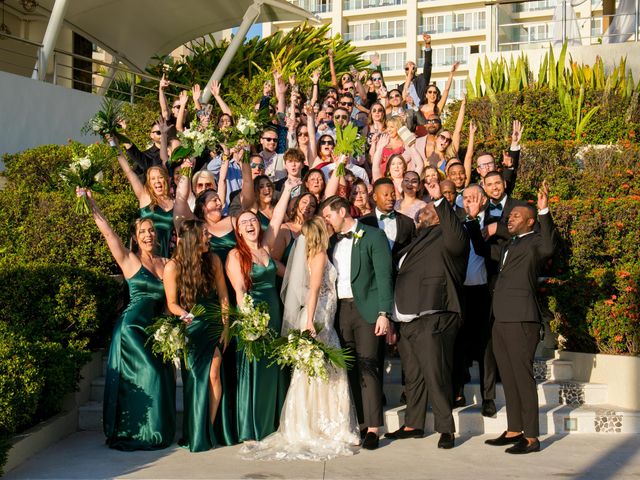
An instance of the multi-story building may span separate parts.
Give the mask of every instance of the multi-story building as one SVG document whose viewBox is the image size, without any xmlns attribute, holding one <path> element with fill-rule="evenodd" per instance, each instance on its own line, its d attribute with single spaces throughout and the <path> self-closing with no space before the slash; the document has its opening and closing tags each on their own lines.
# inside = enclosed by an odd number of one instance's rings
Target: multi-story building
<svg viewBox="0 0 640 480">
<path fill-rule="evenodd" d="M 568 0 L 541 0 L 514 2 L 490 2 L 474 0 L 287 0 L 316 14 L 323 22 L 331 25 L 331 32 L 351 41 L 368 58 L 379 53 L 386 80 L 393 84 L 403 81 L 406 60 L 416 61 L 422 67 L 421 43 L 423 31 L 432 36 L 433 60 L 432 78 L 442 89 L 454 62 L 461 62 L 455 76 L 449 98 L 459 98 L 464 92 L 465 81 L 476 54 L 546 47 L 551 43 L 562 43 L 562 39 L 567 39 L 570 45 L 586 45 L 602 43 L 609 23 L 616 21 L 626 25 L 638 12 L 630 12 L 629 18 L 617 10 L 627 0 L 604 0 L 610 7 L 603 9 L 603 0 L 585 2 L 574 8 Z M 293 23 L 280 22 L 263 25 L 263 35 L 293 28 Z M 638 24 L 631 21 L 632 25 L 629 37 L 612 38 L 612 43 L 638 39 Z"/>
</svg>

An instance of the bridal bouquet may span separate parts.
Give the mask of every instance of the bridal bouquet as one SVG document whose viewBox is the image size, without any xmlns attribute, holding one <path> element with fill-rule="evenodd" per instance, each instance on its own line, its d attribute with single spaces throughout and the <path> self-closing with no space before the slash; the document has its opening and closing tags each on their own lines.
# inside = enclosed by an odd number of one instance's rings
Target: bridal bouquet
<svg viewBox="0 0 640 480">
<path fill-rule="evenodd" d="M 200 156 L 206 148 L 213 149 L 221 142 L 221 133 L 211 128 L 202 128 L 196 122 L 191 128 L 178 133 L 178 137 L 181 143 L 172 153 L 169 165 L 174 166 L 181 163 L 185 159 Z M 191 168 L 186 167 L 179 172 L 185 176 L 191 176 Z"/>
<path fill-rule="evenodd" d="M 264 108 L 257 111 L 253 110 L 241 113 L 236 124 L 224 132 L 225 138 L 223 143 L 232 150 L 234 147 L 258 144 L 261 135 L 263 131 L 270 123 L 268 109 Z"/>
<path fill-rule="evenodd" d="M 147 329 L 148 333 L 150 334 L 149 341 L 152 341 L 152 353 L 156 355 L 161 356 L 163 361 L 167 363 L 172 361 L 177 358 L 182 358 L 185 368 L 188 369 L 187 352 L 187 348 L 188 340 L 186 334 L 186 323 L 177 317 L 168 315 L 156 318 L 156 322 Z"/>
<path fill-rule="evenodd" d="M 324 381 L 328 381 L 328 368 L 330 364 L 335 368 L 347 369 L 353 363 L 354 357 L 343 349 L 329 346 L 313 337 L 308 330 L 299 330 L 291 329 L 286 337 L 281 337 L 273 342 L 270 357 L 275 363 L 281 366 L 288 366 L 302 370 L 308 377 L 310 382 L 312 378 L 318 378 Z M 315 324 L 316 333 L 320 331 L 322 327 Z"/>
<path fill-rule="evenodd" d="M 99 149 L 89 147 L 85 157 L 74 157 L 71 163 L 58 174 L 76 198 L 76 202 L 75 213 L 89 215 L 90 211 L 89 201 L 86 196 L 76 196 L 76 188 L 78 187 L 100 193 L 104 193 L 104 187 L 101 183 L 103 179 L 103 171 L 110 165 L 111 157 L 99 152 Z"/>
<path fill-rule="evenodd" d="M 354 124 L 350 123 L 345 127 L 343 128 L 336 124 L 336 142 L 333 153 L 337 156 L 341 155 L 354 156 L 358 156 L 364 154 L 365 138 L 359 135 L 357 127 Z M 337 167 L 335 172 L 336 176 L 343 176 L 346 174 L 345 165 L 341 162 Z"/>
<path fill-rule="evenodd" d="M 101 108 L 85 125 L 82 129 L 82 133 L 86 134 L 91 133 L 102 137 L 109 135 L 116 138 L 123 143 L 129 143 L 128 138 L 120 132 L 120 125 L 125 119 L 122 109 L 122 103 L 107 97 L 103 101 Z"/>
<path fill-rule="evenodd" d="M 268 306 L 266 302 L 261 302 L 255 305 L 253 299 L 249 294 L 245 294 L 242 302 L 232 316 L 234 320 L 230 328 L 231 335 L 237 337 L 238 347 L 243 350 L 249 361 L 258 360 L 269 353 L 271 344 L 276 337 L 276 333 L 269 326 L 270 317 L 268 311 Z"/>
</svg>

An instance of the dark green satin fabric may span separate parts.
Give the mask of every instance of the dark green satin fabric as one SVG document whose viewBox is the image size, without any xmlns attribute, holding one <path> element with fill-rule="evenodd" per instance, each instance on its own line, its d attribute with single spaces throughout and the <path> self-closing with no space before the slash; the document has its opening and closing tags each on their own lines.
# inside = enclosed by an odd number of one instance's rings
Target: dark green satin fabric
<svg viewBox="0 0 640 480">
<path fill-rule="evenodd" d="M 176 422 L 175 401 L 175 378 L 172 364 L 164 364 L 160 358 L 152 354 L 145 329 L 152 323 L 153 317 L 161 312 L 165 302 L 163 283 L 142 265 L 140 270 L 128 280 L 130 296 L 130 302 L 114 329 L 108 357 L 104 398 L 103 426 L 107 444 L 112 448 L 123 450 L 149 450 L 167 447 L 173 442 Z"/>
<path fill-rule="evenodd" d="M 197 452 L 209 450 L 222 443 L 217 440 L 209 414 L 209 374 L 212 361 L 219 337 L 212 332 L 212 322 L 200 316 L 194 318 L 191 325 L 187 327 L 188 345 L 188 369 L 182 368 L 183 389 L 184 395 L 183 438 L 180 442 L 181 446 L 188 447 L 190 451 Z M 210 311 L 219 307 L 217 294 L 213 290 L 206 299 L 198 299 L 198 303 Z"/>
<path fill-rule="evenodd" d="M 215 434 L 219 444 L 226 445 L 233 445 L 237 443 L 236 412 L 236 348 L 235 341 L 232 340 L 223 355 L 223 361 L 221 370 L 222 396 L 214 427 Z M 221 237 L 212 236 L 210 240 L 210 250 L 220 258 L 223 266 L 225 265 L 228 254 L 236 245 L 235 233 L 231 231 Z M 232 305 L 235 304 L 235 298 L 234 291 L 228 278 L 225 271 L 225 280 L 229 296 L 229 300 Z"/>
<path fill-rule="evenodd" d="M 140 218 L 149 218 L 153 221 L 158 245 L 155 250 L 157 255 L 167 258 L 170 258 L 171 250 L 171 241 L 173 233 L 174 224 L 173 223 L 173 209 L 167 211 L 163 210 L 160 206 L 156 206 L 152 211 L 149 205 L 140 209 Z"/>
<path fill-rule="evenodd" d="M 258 219 L 259 219 L 262 230 L 266 231 L 270 223 L 270 219 L 264 214 L 260 211 L 258 211 L 257 214 Z"/>
<path fill-rule="evenodd" d="M 243 352 L 237 352 L 237 420 L 239 441 L 252 440 L 260 440 L 277 430 L 280 414 L 287 392 L 289 381 L 287 373 L 276 366 L 267 367 L 270 361 L 264 358 L 258 361 L 249 362 Z M 271 258 L 268 267 L 253 263 L 251 274 L 253 285 L 249 294 L 254 298 L 254 304 L 264 301 L 269 305 L 270 325 L 279 335 L 282 323 L 280 301 L 275 287 L 276 265 Z"/>
</svg>

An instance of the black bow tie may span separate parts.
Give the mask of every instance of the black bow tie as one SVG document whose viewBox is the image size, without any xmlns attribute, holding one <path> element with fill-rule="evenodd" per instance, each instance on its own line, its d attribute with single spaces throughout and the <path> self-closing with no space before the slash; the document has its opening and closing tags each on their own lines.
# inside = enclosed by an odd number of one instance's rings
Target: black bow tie
<svg viewBox="0 0 640 480">
<path fill-rule="evenodd" d="M 350 239 L 353 238 L 353 232 L 349 231 L 350 232 L 342 233 L 336 233 L 337 241 L 339 241 L 346 238 L 346 239 Z"/>
<path fill-rule="evenodd" d="M 500 203 L 497 204 L 489 203 L 489 211 L 498 210 L 498 211 L 502 211 L 503 209 L 503 205 Z"/>
</svg>

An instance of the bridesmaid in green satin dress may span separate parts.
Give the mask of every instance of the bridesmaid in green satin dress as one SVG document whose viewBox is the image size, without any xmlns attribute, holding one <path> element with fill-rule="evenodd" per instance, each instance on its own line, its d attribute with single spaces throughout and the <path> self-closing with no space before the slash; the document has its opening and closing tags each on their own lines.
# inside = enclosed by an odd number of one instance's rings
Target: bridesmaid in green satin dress
<svg viewBox="0 0 640 480">
<path fill-rule="evenodd" d="M 174 202 L 169 193 L 169 176 L 167 171 L 164 167 L 158 166 L 150 167 L 146 172 L 146 180 L 143 184 L 133 170 L 124 155 L 118 155 L 118 161 L 128 180 L 139 202 L 141 218 L 150 218 L 154 223 L 157 235 L 157 254 L 163 257 L 169 257 L 172 249 L 171 241 L 173 234 L 173 216 Z"/>
<path fill-rule="evenodd" d="M 185 220 L 179 229 L 178 244 L 174 256 L 165 267 L 164 280 L 169 311 L 178 316 L 187 324 L 188 347 L 187 354 L 188 365 L 183 365 L 182 371 L 184 398 L 183 436 L 180 444 L 193 452 L 207 451 L 221 444 L 214 431 L 214 424 L 222 395 L 221 369 L 223 352 L 228 344 L 228 323 L 226 315 L 215 313 L 227 310 L 229 303 L 223 268 L 219 258 L 209 250 L 209 242 L 210 234 L 201 220 Z M 202 315 L 194 317 L 188 312 L 197 304 L 202 305 L 209 314 L 218 317 L 221 324 Z"/>
<path fill-rule="evenodd" d="M 110 448 L 125 450 L 150 450 L 168 447 L 174 440 L 176 419 L 175 404 L 175 379 L 172 365 L 163 363 L 160 357 L 154 355 L 147 344 L 148 336 L 146 330 L 153 322 L 153 318 L 162 313 L 165 302 L 165 293 L 161 280 L 167 259 L 153 255 L 156 235 L 153 223 L 150 219 L 139 219 L 135 221 L 134 240 L 139 250 L 135 253 L 127 249 L 102 214 L 88 191 L 78 189 L 78 195 L 88 195 L 94 220 L 105 239 L 129 286 L 130 302 L 114 328 L 108 357 L 104 397 L 103 425 L 107 443 Z"/>
<path fill-rule="evenodd" d="M 206 189 L 198 193 L 195 200 L 194 213 L 190 210 L 188 202 L 192 185 L 188 178 L 180 177 L 177 184 L 174 214 L 174 222 L 177 230 L 185 220 L 197 218 L 203 221 L 211 237 L 209 242 L 211 250 L 220 258 L 223 265 L 226 260 L 228 252 L 235 247 L 235 238 L 234 229 L 236 218 L 222 215 L 224 204 L 220 200 L 226 198 L 226 174 L 228 170 L 228 162 L 223 162 L 221 167 L 217 191 L 213 189 Z M 235 352 L 234 341 L 223 354 L 223 366 L 221 374 L 222 390 L 222 397 L 218 415 L 214 426 L 217 440 L 219 444 L 232 445 L 237 443 L 237 431 L 235 423 L 236 410 L 235 399 L 236 389 Z M 248 164 L 242 164 L 243 188 L 240 199 L 252 197 L 252 187 L 251 170 Z M 242 162 L 243 150 L 238 150 L 233 153 L 237 162 Z M 227 288 L 231 288 L 227 278 Z"/>
<path fill-rule="evenodd" d="M 279 335 L 282 321 L 279 294 L 275 286 L 276 272 L 283 274 L 284 266 L 271 258 L 271 252 L 285 214 L 291 190 L 301 182 L 288 179 L 284 186 L 281 197 L 275 208 L 268 228 L 263 231 L 256 213 L 249 211 L 243 212 L 238 218 L 236 234 L 238 246 L 229 253 L 226 266 L 227 272 L 235 291 L 236 301 L 240 303 L 245 293 L 249 293 L 257 303 L 263 301 L 269 305 L 270 325 Z M 275 366 L 268 367 L 269 359 L 264 359 L 250 362 L 240 350 L 237 355 L 237 424 L 239 441 L 260 440 L 276 430 L 278 426 L 280 414 L 288 387 L 288 377 L 286 372 Z"/>
</svg>

